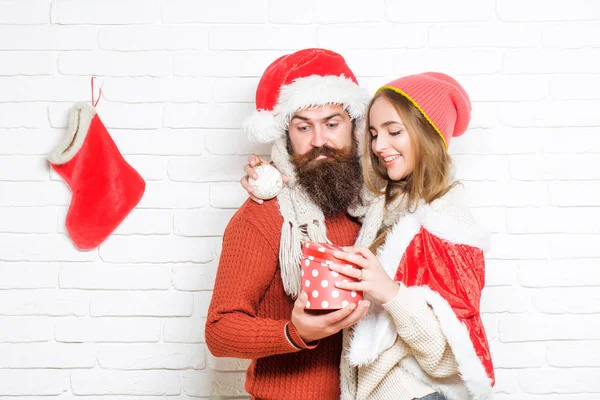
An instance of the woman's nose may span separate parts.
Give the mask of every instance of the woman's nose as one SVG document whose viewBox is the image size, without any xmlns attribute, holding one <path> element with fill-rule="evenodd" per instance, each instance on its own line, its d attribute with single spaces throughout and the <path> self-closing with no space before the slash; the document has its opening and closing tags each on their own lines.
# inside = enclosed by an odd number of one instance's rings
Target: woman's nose
<svg viewBox="0 0 600 400">
<path fill-rule="evenodd" d="M 386 149 L 388 145 L 387 140 L 383 134 L 378 134 L 377 138 L 374 142 L 374 150 L 379 153 Z"/>
</svg>

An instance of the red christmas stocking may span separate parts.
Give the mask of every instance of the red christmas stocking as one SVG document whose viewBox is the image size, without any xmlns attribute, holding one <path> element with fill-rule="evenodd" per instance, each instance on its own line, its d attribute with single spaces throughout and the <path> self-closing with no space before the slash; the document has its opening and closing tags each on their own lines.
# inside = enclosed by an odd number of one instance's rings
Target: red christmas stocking
<svg viewBox="0 0 600 400">
<path fill-rule="evenodd" d="M 72 197 L 66 219 L 67 231 L 77 249 L 86 250 L 95 248 L 112 233 L 139 202 L 145 190 L 145 180 L 124 159 L 96 112 L 95 108 L 85 103 L 77 103 L 70 111 L 68 129 L 62 141 L 53 150 L 48 157 L 51 166 L 65 181 L 72 191 Z"/>
</svg>

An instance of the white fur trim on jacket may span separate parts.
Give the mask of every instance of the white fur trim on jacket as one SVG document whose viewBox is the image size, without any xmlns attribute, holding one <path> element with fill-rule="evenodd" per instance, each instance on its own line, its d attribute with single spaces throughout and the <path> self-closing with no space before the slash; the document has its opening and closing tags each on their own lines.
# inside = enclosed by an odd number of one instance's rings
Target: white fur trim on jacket
<svg viewBox="0 0 600 400">
<path fill-rule="evenodd" d="M 438 293 L 425 286 L 407 288 L 411 295 L 421 298 L 430 306 L 440 323 L 441 328 L 451 348 L 461 376 L 442 379 L 434 378 L 424 372 L 414 358 L 407 358 L 401 361 L 400 365 L 414 376 L 437 390 L 441 391 L 450 400 L 489 400 L 493 398 L 493 392 L 490 380 L 481 361 L 476 353 L 466 326 L 459 321 L 449 303 Z"/>
<path fill-rule="evenodd" d="M 72 107 L 69 113 L 68 127 L 62 140 L 54 148 L 49 154 L 47 158 L 52 164 L 63 164 L 71 160 L 77 153 L 83 144 L 89 129 L 92 120 L 96 114 L 96 109 L 87 103 L 79 102 Z"/>
<path fill-rule="evenodd" d="M 258 110 L 244 120 L 242 129 L 253 142 L 269 143 L 284 135 L 285 131 L 288 127 L 289 120 L 294 112 L 305 108 L 330 104 L 342 104 L 352 119 L 359 121 L 363 120 L 370 97 L 367 91 L 359 86 L 350 79 L 344 76 L 325 76 L 314 75 L 296 79 L 290 84 L 281 87 L 277 103 L 273 110 Z"/>
<path fill-rule="evenodd" d="M 460 186 L 456 186 L 443 197 L 428 205 L 420 205 L 415 212 L 401 216 L 388 235 L 384 244 L 378 252 L 378 258 L 389 276 L 394 278 L 398 267 L 407 248 L 422 227 L 440 238 L 456 244 L 464 244 L 484 249 L 488 248 L 488 235 L 477 226 L 463 201 L 463 194 Z M 406 358 L 400 363 L 408 370 L 431 386 L 443 391 L 450 400 L 491 399 L 491 385 L 484 368 L 476 354 L 466 327 L 459 321 L 447 301 L 427 287 L 408 287 L 409 295 L 421 298 L 431 306 L 452 349 L 463 379 L 449 379 L 441 380 L 432 378 L 423 371 L 414 358 Z M 397 339 L 397 332 L 391 315 L 374 301 L 366 317 L 355 325 L 348 356 L 351 365 L 358 366 L 368 365 L 376 360 L 379 355 L 391 347 Z M 372 221 L 365 221 L 363 227 L 373 225 Z M 412 362 L 414 368 L 408 368 Z M 367 213 L 367 216 L 378 213 Z"/>
</svg>

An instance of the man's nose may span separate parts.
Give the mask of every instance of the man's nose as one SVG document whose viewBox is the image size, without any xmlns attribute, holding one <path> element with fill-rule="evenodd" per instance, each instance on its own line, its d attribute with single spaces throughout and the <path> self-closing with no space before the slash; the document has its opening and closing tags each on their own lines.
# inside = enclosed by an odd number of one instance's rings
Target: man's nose
<svg viewBox="0 0 600 400">
<path fill-rule="evenodd" d="M 326 142 L 326 137 L 325 139 L 324 133 L 320 126 L 316 126 L 314 130 L 314 133 L 312 137 L 311 144 L 314 147 L 322 147 L 324 146 Z"/>
</svg>

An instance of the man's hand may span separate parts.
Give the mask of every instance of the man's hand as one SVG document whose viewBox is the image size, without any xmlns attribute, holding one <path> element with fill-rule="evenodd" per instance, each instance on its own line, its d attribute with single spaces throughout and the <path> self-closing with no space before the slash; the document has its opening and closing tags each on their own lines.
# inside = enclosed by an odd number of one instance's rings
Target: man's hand
<svg viewBox="0 0 600 400">
<path fill-rule="evenodd" d="M 248 155 L 248 164 L 244 165 L 244 170 L 246 174 L 240 181 L 243 188 L 247 191 L 250 198 L 258 204 L 262 204 L 264 200 L 258 198 L 252 195 L 253 189 L 249 182 L 248 183 L 248 178 L 251 177 L 254 179 L 258 179 L 258 175 L 256 172 L 255 167 L 265 162 L 261 158 L 256 155 Z M 284 184 L 287 183 L 289 179 L 286 175 L 282 174 L 282 179 Z"/>
<path fill-rule="evenodd" d="M 362 318 L 368 310 L 369 306 L 369 302 L 364 299 L 358 307 L 352 303 L 348 304 L 345 308 L 326 314 L 318 315 L 310 314 L 305 311 L 305 307 L 308 300 L 308 295 L 303 291 L 295 302 L 291 320 L 298 333 L 305 343 L 309 343 L 335 334 L 341 330 L 354 324 Z"/>
</svg>

